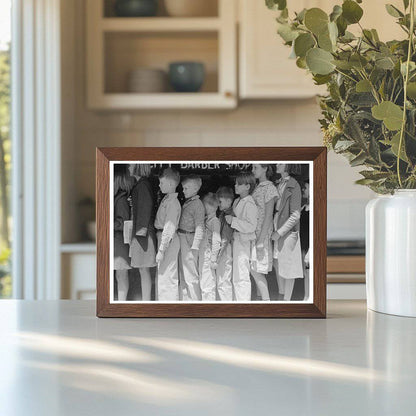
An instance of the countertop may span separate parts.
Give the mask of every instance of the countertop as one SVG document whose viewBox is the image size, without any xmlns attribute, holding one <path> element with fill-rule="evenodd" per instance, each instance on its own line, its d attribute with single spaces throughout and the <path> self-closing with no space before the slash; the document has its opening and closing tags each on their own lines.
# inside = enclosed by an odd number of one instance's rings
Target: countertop
<svg viewBox="0 0 416 416">
<path fill-rule="evenodd" d="M 101 416 L 158 415 L 198 416 L 203 415 L 350 415 L 416 415 L 416 319 L 391 316 L 368 311 L 364 301 L 329 301 L 327 320 L 287 319 L 100 319 L 95 317 L 95 303 L 91 301 L 4 301 L 0 302 L 0 416 L 28 415 L 35 416 L 97 415 Z"/>
</svg>

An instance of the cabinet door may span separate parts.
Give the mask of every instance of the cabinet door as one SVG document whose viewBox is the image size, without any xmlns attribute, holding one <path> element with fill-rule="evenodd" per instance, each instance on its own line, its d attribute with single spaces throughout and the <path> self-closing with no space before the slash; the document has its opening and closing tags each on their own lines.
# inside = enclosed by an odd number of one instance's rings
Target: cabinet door
<svg viewBox="0 0 416 416">
<path fill-rule="evenodd" d="M 310 97 L 323 92 L 323 89 L 315 86 L 309 74 L 305 71 L 298 68 L 294 60 L 289 58 L 290 50 L 276 33 L 277 26 L 275 18 L 279 13 L 269 10 L 266 6 L 264 0 L 239 0 L 240 37 L 239 52 L 239 89 L 241 98 L 301 98 Z M 382 41 L 404 38 L 405 34 L 395 22 L 394 18 L 388 15 L 384 3 L 376 1 L 368 1 L 361 4 L 364 10 L 364 15 L 360 24 L 367 28 L 376 28 Z M 290 13 L 300 11 L 304 8 L 319 7 L 329 13 L 334 4 L 341 4 L 340 0 L 292 0 L 288 2 Z M 352 25 L 348 29 L 358 35 L 360 31 L 359 25 Z M 402 9 L 402 0 L 393 0 L 388 2 Z"/>
<path fill-rule="evenodd" d="M 295 60 L 289 58 L 291 49 L 284 45 L 282 40 L 276 32 L 277 26 L 275 18 L 279 12 L 269 10 L 266 6 L 264 0 L 239 0 L 239 15 L 240 19 L 239 32 L 240 36 L 239 53 L 239 92 L 241 98 L 302 98 L 314 96 L 319 92 L 319 88 L 314 85 L 311 75 L 296 66 Z M 293 0 L 289 2 L 290 12 L 299 11 L 306 7 L 322 7 L 319 1 L 303 0 Z"/>
</svg>

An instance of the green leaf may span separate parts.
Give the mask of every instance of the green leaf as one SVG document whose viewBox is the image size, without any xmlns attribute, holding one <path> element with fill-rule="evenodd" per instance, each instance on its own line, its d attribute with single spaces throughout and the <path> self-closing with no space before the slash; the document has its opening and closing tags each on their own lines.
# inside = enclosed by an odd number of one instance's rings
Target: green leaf
<svg viewBox="0 0 416 416">
<path fill-rule="evenodd" d="M 349 95 L 348 104 L 351 106 L 356 106 L 360 108 L 366 108 L 374 106 L 376 103 L 375 99 L 372 94 L 367 92 L 361 93 L 351 92 Z"/>
<path fill-rule="evenodd" d="M 371 184 L 375 182 L 374 181 L 373 179 L 360 179 L 355 181 L 355 184 L 361 185 L 365 185 L 366 186 Z"/>
<path fill-rule="evenodd" d="M 385 91 L 386 82 L 385 84 L 386 79 L 384 77 L 382 81 L 382 82 L 378 90 L 379 93 L 383 100 L 387 99 L 386 98 Z"/>
<path fill-rule="evenodd" d="M 381 41 L 380 40 L 376 29 L 371 29 L 371 32 L 373 36 L 373 39 L 377 42 Z"/>
<path fill-rule="evenodd" d="M 400 61 L 397 61 L 395 65 L 392 74 L 394 79 L 402 78 L 401 77 L 401 70 L 400 72 L 401 66 Z"/>
<path fill-rule="evenodd" d="M 331 22 L 335 22 L 342 14 L 342 7 L 338 5 L 335 5 L 333 8 L 333 10 L 329 17 Z"/>
<path fill-rule="evenodd" d="M 345 122 L 344 131 L 345 135 L 351 140 L 360 145 L 361 149 L 366 147 L 366 138 L 362 129 L 360 125 L 361 120 L 358 114 L 351 114 Z"/>
<path fill-rule="evenodd" d="M 416 100 L 416 82 L 411 82 L 407 84 L 407 97 L 411 99 Z"/>
<path fill-rule="evenodd" d="M 286 8 L 287 4 L 286 0 L 265 0 L 266 5 L 269 9 L 274 10 L 283 10 Z"/>
<path fill-rule="evenodd" d="M 301 12 L 297 13 L 296 16 L 295 20 L 300 21 L 298 22 L 303 22 L 304 20 L 307 9 L 305 7 Z"/>
<path fill-rule="evenodd" d="M 297 67 L 298 67 L 302 69 L 307 69 L 306 61 L 305 57 L 299 57 L 296 61 L 296 63 Z"/>
<path fill-rule="evenodd" d="M 345 43 L 348 43 L 356 39 L 356 36 L 350 32 L 349 31 L 345 31 L 344 35 L 340 38 L 340 42 L 341 41 Z M 337 27 L 339 31 L 339 27 L 337 25 Z"/>
<path fill-rule="evenodd" d="M 402 62 L 400 66 L 400 71 L 403 77 L 405 77 L 406 73 L 406 62 Z M 410 73 L 416 70 L 416 66 L 415 62 L 411 61 L 409 63 L 409 73 Z"/>
<path fill-rule="evenodd" d="M 328 29 L 330 38 L 333 45 L 336 46 L 338 34 L 338 28 L 336 24 L 337 23 L 331 22 L 328 25 Z"/>
<path fill-rule="evenodd" d="M 363 171 L 358 172 L 366 179 L 378 180 L 387 178 L 392 175 L 391 174 L 390 172 L 382 172 L 374 170 L 367 170 Z"/>
<path fill-rule="evenodd" d="M 336 21 L 336 22 L 340 36 L 344 36 L 345 35 L 348 24 L 345 18 L 341 15 Z"/>
<path fill-rule="evenodd" d="M 296 56 L 301 57 L 305 57 L 307 52 L 309 50 L 315 46 L 315 41 L 313 37 L 310 33 L 303 33 L 298 36 L 295 40 L 294 45 L 294 50 L 296 54 Z"/>
<path fill-rule="evenodd" d="M 381 104 L 375 105 L 372 109 L 372 113 L 373 117 L 379 120 L 383 121 L 387 129 L 394 131 L 400 129 L 402 124 L 403 111 L 400 106 L 397 105 L 390 101 L 383 101 Z"/>
<path fill-rule="evenodd" d="M 316 8 L 312 8 L 307 10 L 305 15 L 304 24 L 310 31 L 316 35 L 318 35 L 327 31 L 328 16 L 322 9 Z"/>
<path fill-rule="evenodd" d="M 409 7 L 409 0 L 403 0 L 403 3 L 405 10 Z"/>
<path fill-rule="evenodd" d="M 363 79 L 356 84 L 356 91 L 359 92 L 371 92 L 372 88 L 372 86 L 371 82 L 365 79 Z"/>
<path fill-rule="evenodd" d="M 335 65 L 332 63 L 333 59 L 332 54 L 326 51 L 319 48 L 313 48 L 308 51 L 306 55 L 306 62 L 308 67 L 310 71 L 314 74 L 326 75 L 330 73 L 335 69 Z"/>
<path fill-rule="evenodd" d="M 341 69 L 342 70 L 350 70 L 352 67 L 351 63 L 349 61 L 343 60 L 334 60 L 333 62 L 337 68 Z"/>
<path fill-rule="evenodd" d="M 355 142 L 351 140 L 338 140 L 334 146 L 334 150 L 337 152 L 343 152 L 345 151 L 355 144 Z"/>
<path fill-rule="evenodd" d="M 353 168 L 354 167 L 364 164 L 367 158 L 367 155 L 363 152 L 351 160 L 350 159 L 350 164 Z"/>
<path fill-rule="evenodd" d="M 322 85 L 327 83 L 331 80 L 331 76 L 329 75 L 323 75 L 315 74 L 313 77 L 316 86 L 317 85 Z"/>
<path fill-rule="evenodd" d="M 364 37 L 364 40 L 370 42 L 374 42 L 373 35 L 371 31 L 372 30 L 364 29 L 362 33 L 363 33 Z"/>
<path fill-rule="evenodd" d="M 384 79 L 385 75 L 385 70 L 382 69 L 375 66 L 370 75 L 370 80 L 374 86 L 380 82 Z"/>
<path fill-rule="evenodd" d="M 369 152 L 371 156 L 377 164 L 380 163 L 381 159 L 380 150 L 377 140 L 373 137 L 370 138 L 369 147 Z"/>
<path fill-rule="evenodd" d="M 358 23 L 363 15 L 363 10 L 355 1 L 351 0 L 345 0 L 342 6 L 343 11 L 342 15 L 346 20 L 349 24 L 351 24 Z"/>
<path fill-rule="evenodd" d="M 398 157 L 400 141 L 400 132 L 399 132 L 394 135 L 390 141 L 386 140 L 380 141 L 384 144 L 391 147 L 391 150 L 396 157 Z M 408 157 L 407 159 L 406 153 L 404 147 L 404 139 L 402 145 L 402 146 L 400 154 L 400 159 L 406 162 L 409 162 Z"/>
<path fill-rule="evenodd" d="M 375 64 L 377 67 L 386 70 L 393 70 L 395 65 L 395 63 L 391 57 L 383 57 L 379 59 L 376 59 Z"/>
<path fill-rule="evenodd" d="M 353 67 L 358 69 L 362 69 L 366 66 L 368 62 L 365 57 L 357 53 L 355 53 L 350 57 L 349 61 Z"/>
<path fill-rule="evenodd" d="M 326 51 L 331 52 L 334 50 L 334 45 L 332 42 L 328 32 L 326 32 L 318 35 L 318 44 L 320 48 Z"/>
<path fill-rule="evenodd" d="M 385 7 L 388 13 L 392 16 L 396 18 L 403 17 L 404 15 L 401 11 L 394 6 L 390 4 L 386 4 Z"/>
<path fill-rule="evenodd" d="M 277 31 L 278 33 L 282 38 L 285 42 L 290 42 L 294 40 L 298 37 L 299 33 L 298 31 L 292 29 L 292 27 L 288 24 L 278 24 L 278 28 Z"/>
</svg>

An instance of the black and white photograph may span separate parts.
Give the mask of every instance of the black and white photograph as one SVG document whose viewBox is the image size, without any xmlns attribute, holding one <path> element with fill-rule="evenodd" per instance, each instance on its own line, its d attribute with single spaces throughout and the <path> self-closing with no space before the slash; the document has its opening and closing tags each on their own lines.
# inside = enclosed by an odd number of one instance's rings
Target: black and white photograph
<svg viewBox="0 0 416 416">
<path fill-rule="evenodd" d="M 313 243 L 313 220 L 312 163 L 303 161 L 230 162 L 165 162 L 118 161 L 110 163 L 110 280 L 110 303 L 173 302 L 234 302 L 313 303 Z"/>
</svg>

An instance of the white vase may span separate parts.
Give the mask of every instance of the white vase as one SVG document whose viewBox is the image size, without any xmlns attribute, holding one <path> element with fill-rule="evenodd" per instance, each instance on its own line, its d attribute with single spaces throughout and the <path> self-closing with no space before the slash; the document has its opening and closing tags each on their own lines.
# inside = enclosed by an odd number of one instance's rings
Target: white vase
<svg viewBox="0 0 416 416">
<path fill-rule="evenodd" d="M 379 312 L 396 315 L 416 317 L 416 190 L 397 190 L 393 195 L 377 197 L 368 203 L 366 209 L 366 274 L 367 304 L 369 309 Z"/>
</svg>

